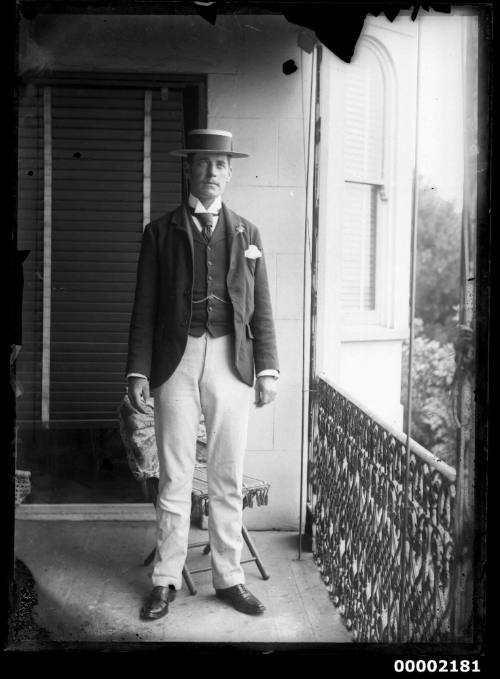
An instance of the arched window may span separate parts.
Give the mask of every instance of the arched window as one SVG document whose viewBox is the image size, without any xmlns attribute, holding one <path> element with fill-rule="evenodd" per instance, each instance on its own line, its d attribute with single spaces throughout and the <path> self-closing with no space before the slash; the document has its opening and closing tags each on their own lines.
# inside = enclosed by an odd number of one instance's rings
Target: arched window
<svg viewBox="0 0 500 679">
<path fill-rule="evenodd" d="M 345 70 L 344 125 L 344 184 L 342 230 L 342 249 L 341 304 L 344 320 L 351 323 L 377 322 L 378 271 L 377 265 L 381 223 L 381 201 L 385 200 L 384 190 L 385 176 L 384 156 L 386 119 L 386 86 L 380 61 L 365 42 L 361 41 L 355 56 Z"/>
</svg>

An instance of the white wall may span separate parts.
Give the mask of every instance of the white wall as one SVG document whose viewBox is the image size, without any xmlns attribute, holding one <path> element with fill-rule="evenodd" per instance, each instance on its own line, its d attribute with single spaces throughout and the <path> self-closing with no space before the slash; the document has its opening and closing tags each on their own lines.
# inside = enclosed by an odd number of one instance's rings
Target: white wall
<svg viewBox="0 0 500 679">
<path fill-rule="evenodd" d="M 49 15 L 24 23 L 20 51 L 21 70 L 99 71 L 141 73 L 206 73 L 208 80 L 208 125 L 233 131 L 235 146 L 252 155 L 249 159 L 235 160 L 233 179 L 225 197 L 229 206 L 258 225 L 262 234 L 269 273 L 277 329 L 281 371 L 278 400 L 272 406 L 251 412 L 246 473 L 271 483 L 270 502 L 266 508 L 245 510 L 248 527 L 292 529 L 298 526 L 301 431 L 302 323 L 302 288 L 305 197 L 304 128 L 303 110 L 308 111 L 309 80 L 310 57 L 297 48 L 297 28 L 281 17 L 232 15 L 218 16 L 215 28 L 198 16 Z M 299 69 L 291 75 L 283 75 L 282 63 L 294 59 Z"/>
<path fill-rule="evenodd" d="M 400 16 L 392 23 L 383 17 L 367 17 L 362 33 L 380 53 L 386 64 L 388 94 L 386 159 L 389 170 L 386 175 L 386 191 L 388 198 L 381 248 L 383 252 L 382 278 L 379 282 L 384 294 L 376 323 L 349 325 L 342 318 L 340 303 L 341 231 L 343 193 L 343 93 L 346 71 L 350 67 L 325 49 L 322 79 L 322 124 L 319 269 L 318 296 L 318 337 L 317 370 L 348 391 L 381 418 L 401 430 L 403 413 L 400 401 L 401 365 L 401 341 L 408 335 L 409 289 L 410 272 L 409 268 L 415 129 L 416 64 L 417 49 L 416 26 L 408 16 Z"/>
<path fill-rule="evenodd" d="M 272 484 L 269 507 L 247 511 L 246 519 L 250 527 L 296 528 L 298 524 L 301 426 L 303 238 L 305 205 L 304 122 L 302 115 L 302 77 L 305 93 L 309 91 L 308 75 L 310 58 L 303 54 L 303 69 L 290 76 L 282 76 L 281 63 L 290 58 L 300 65 L 301 54 L 295 43 L 294 30 L 279 19 L 283 33 L 275 32 L 276 21 L 263 20 L 257 23 L 261 31 L 250 35 L 251 45 L 238 53 L 238 74 L 214 74 L 209 77 L 209 126 L 232 130 L 241 147 L 250 153 L 252 160 L 234 164 L 235 172 L 226 196 L 229 205 L 260 226 L 263 236 L 272 294 L 281 370 L 278 398 L 272 406 L 251 411 L 246 471 L 250 475 L 265 479 Z"/>
<path fill-rule="evenodd" d="M 402 431 L 403 417 L 403 407 L 400 402 L 401 384 L 401 341 L 391 341 L 342 342 L 341 348 L 339 384 L 350 394 L 355 398 L 359 398 L 368 409 L 397 430 Z"/>
</svg>

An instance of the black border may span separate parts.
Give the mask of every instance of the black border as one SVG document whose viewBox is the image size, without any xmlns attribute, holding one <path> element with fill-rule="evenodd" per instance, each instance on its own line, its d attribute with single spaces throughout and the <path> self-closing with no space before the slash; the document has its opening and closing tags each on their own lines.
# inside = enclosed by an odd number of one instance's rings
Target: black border
<svg viewBox="0 0 500 679">
<path fill-rule="evenodd" d="M 496 478 L 490 472 L 490 456 L 497 455 L 497 435 L 491 422 L 491 405 L 496 385 L 492 377 L 496 364 L 495 348 L 497 276 L 493 252 L 497 236 L 491 232 L 498 206 L 492 188 L 494 184 L 492 115 L 493 111 L 493 31 L 496 15 L 493 3 L 453 3 L 452 7 L 463 5 L 478 9 L 483 23 L 483 40 L 480 46 L 480 100 L 479 123 L 481 172 L 478 177 L 477 268 L 478 274 L 476 346 L 477 350 L 476 427 L 476 449 L 483 454 L 476 456 L 476 551 L 476 624 L 484 633 L 471 644 L 429 645 L 369 645 L 359 644 L 339 645 L 269 644 L 245 644 L 229 646 L 216 644 L 79 644 L 73 647 L 66 644 L 51 644 L 42 649 L 36 647 L 36 662 L 47 660 L 52 665 L 55 656 L 80 660 L 82 654 L 98 662 L 95 669 L 117 668 L 117 659 L 124 656 L 129 666 L 131 653 L 141 656 L 145 653 L 166 657 L 190 655 L 209 657 L 220 653 L 266 659 L 269 667 L 275 659 L 281 660 L 292 655 L 296 669 L 300 658 L 307 661 L 307 668 L 314 671 L 317 667 L 310 657 L 330 660 L 327 672 L 338 673 L 341 668 L 350 672 L 363 668 L 373 672 L 378 669 L 393 674 L 393 658 L 479 658 L 482 676 L 486 677 L 494 640 L 490 626 L 493 613 L 486 614 L 486 601 L 491 595 L 487 590 L 486 571 L 492 572 L 493 548 L 486 538 L 488 513 L 495 511 L 487 486 L 495 486 Z M 352 46 L 353 27 L 360 15 L 385 13 L 388 18 L 399 11 L 418 8 L 421 4 L 383 3 L 290 2 L 216 2 L 215 13 L 283 13 L 290 20 L 318 31 L 325 27 L 325 12 L 331 14 L 328 26 L 321 39 L 335 53 L 347 53 Z M 19 12 L 66 13 L 159 13 L 188 14 L 197 12 L 213 23 L 214 10 L 201 8 L 190 2 L 117 1 L 19 0 L 17 9 L 13 0 L 3 12 L 4 24 L 11 38 L 17 34 Z M 2 45 L 8 52 L 2 63 L 7 70 L 5 113 L 8 151 L 4 159 L 10 179 L 3 185 L 8 187 L 6 202 L 10 225 L 15 215 L 15 179 L 16 155 L 15 96 L 16 44 L 11 48 L 8 40 Z M 3 547 L 13 544 L 13 470 L 13 462 L 7 454 L 10 464 L 4 465 L 3 484 Z M 12 570 L 10 559 L 2 561 L 2 602 L 8 606 L 11 593 Z M 15 654 L 16 672 L 33 655 L 26 649 L 25 653 L 7 649 L 2 658 Z M 420 6 L 423 11 L 430 7 L 443 12 L 449 11 L 449 2 Z M 8 407 L 6 433 L 9 440 L 12 412 Z M 206 667 L 194 666 L 180 671 L 207 671 Z M 143 672 L 157 671 L 162 668 L 142 665 Z M 7 622 L 4 618 L 2 629 L 6 640 Z M 163 669 L 169 671 L 168 663 Z"/>
</svg>

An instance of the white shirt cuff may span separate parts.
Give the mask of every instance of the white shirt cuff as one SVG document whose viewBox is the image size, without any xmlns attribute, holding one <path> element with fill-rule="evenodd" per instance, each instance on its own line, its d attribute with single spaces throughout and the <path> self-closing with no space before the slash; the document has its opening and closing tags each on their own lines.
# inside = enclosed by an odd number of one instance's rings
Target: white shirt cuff
<svg viewBox="0 0 500 679">
<path fill-rule="evenodd" d="M 260 371 L 257 375 L 257 377 L 266 376 L 270 376 L 274 377 L 278 380 L 279 375 L 278 371 L 274 369 L 265 369 L 267 370 Z M 147 377 L 142 374 L 138 373 L 128 373 L 126 376 L 126 380 L 130 377 L 138 377 L 146 379 L 148 379 Z"/>
<path fill-rule="evenodd" d="M 257 378 L 264 376 L 271 376 L 278 380 L 279 376 L 279 372 L 277 370 L 273 369 L 268 369 L 260 371 L 257 375 Z"/>
</svg>

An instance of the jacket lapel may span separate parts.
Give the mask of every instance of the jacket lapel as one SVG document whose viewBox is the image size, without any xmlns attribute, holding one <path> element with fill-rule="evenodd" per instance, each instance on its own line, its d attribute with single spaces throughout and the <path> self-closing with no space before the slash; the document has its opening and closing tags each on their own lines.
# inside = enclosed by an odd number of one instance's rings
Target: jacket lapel
<svg viewBox="0 0 500 679">
<path fill-rule="evenodd" d="M 183 204 L 173 212 L 171 223 L 176 230 L 186 233 L 189 242 L 192 259 L 194 259 L 194 253 L 193 236 L 191 222 L 188 211 L 185 205 Z"/>
<path fill-rule="evenodd" d="M 242 267 L 245 263 L 244 256 L 244 252 L 248 245 L 248 235 L 246 227 L 240 218 L 223 203 L 222 207 L 228 235 L 230 256 L 230 262 L 227 280 L 227 284 L 230 291 L 231 291 L 236 281 L 241 281 L 241 276 L 244 272 Z"/>
</svg>

